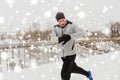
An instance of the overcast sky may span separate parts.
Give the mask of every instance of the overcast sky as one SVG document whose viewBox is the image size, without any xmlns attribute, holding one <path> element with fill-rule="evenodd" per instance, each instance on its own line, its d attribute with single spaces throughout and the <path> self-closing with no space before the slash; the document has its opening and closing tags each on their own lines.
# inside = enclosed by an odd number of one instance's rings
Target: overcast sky
<svg viewBox="0 0 120 80">
<path fill-rule="evenodd" d="M 43 25 L 46 24 L 56 24 L 55 16 L 56 12 L 61 11 L 65 13 L 67 19 L 68 19 L 76 23 L 81 27 L 85 28 L 86 29 L 92 29 L 90 30 L 97 29 L 102 29 L 108 23 L 112 21 L 120 21 L 120 8 L 119 10 L 120 4 L 120 0 L 0 0 L 0 32 L 3 32 L 8 31 L 8 30 L 13 32 L 20 29 L 23 29 L 24 25 L 28 24 L 31 22 L 35 21 L 39 22 Z M 52 27 L 51 25 L 49 26 Z"/>
</svg>

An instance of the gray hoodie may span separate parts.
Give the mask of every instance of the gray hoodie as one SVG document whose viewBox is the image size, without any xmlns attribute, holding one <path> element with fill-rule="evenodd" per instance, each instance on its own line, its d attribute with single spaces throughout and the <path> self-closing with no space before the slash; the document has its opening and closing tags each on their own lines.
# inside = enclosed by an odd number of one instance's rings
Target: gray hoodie
<svg viewBox="0 0 120 80">
<path fill-rule="evenodd" d="M 62 29 L 59 25 L 55 25 L 54 28 L 54 32 L 57 37 L 61 37 L 63 34 L 67 34 L 71 36 L 71 40 L 70 40 L 66 43 L 63 45 L 62 43 L 64 42 L 59 43 L 58 46 L 61 50 L 61 54 L 60 52 L 62 58 L 63 57 L 73 55 L 75 54 L 74 46 L 75 44 L 75 40 L 81 37 L 85 37 L 86 35 L 86 33 L 75 24 L 67 20 L 67 23 L 65 27 L 63 28 Z"/>
</svg>

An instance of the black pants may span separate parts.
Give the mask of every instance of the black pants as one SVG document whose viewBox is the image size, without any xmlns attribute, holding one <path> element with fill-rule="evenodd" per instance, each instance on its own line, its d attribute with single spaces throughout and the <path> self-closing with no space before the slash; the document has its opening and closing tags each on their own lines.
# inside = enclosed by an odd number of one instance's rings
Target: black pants
<svg viewBox="0 0 120 80">
<path fill-rule="evenodd" d="M 88 72 L 81 68 L 76 65 L 75 61 L 76 55 L 72 55 L 70 56 L 62 57 L 63 64 L 61 72 L 61 76 L 62 80 L 70 80 L 71 74 L 72 73 L 76 73 L 84 75 L 87 77 L 88 77 Z"/>
</svg>

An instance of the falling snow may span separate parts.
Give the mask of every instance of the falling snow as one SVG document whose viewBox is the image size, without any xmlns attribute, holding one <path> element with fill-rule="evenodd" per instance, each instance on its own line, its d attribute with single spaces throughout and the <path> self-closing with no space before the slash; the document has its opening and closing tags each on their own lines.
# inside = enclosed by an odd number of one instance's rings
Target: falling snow
<svg viewBox="0 0 120 80">
<path fill-rule="evenodd" d="M 26 16 L 28 18 L 29 22 L 32 21 L 36 20 L 34 19 L 41 20 L 47 23 L 46 21 L 50 22 L 51 23 L 55 23 L 54 17 L 55 13 L 58 11 L 63 11 L 67 15 L 69 19 L 71 19 L 75 22 L 79 24 L 79 25 L 84 24 L 83 27 L 87 29 L 91 29 L 91 28 L 96 30 L 97 29 L 92 27 L 95 26 L 96 26 L 101 29 L 105 27 L 105 24 L 109 23 L 110 21 L 119 20 L 119 15 L 113 15 L 117 13 L 119 14 L 118 9 L 117 11 L 118 6 L 116 4 L 119 4 L 119 2 L 117 3 L 111 4 L 111 2 L 107 0 L 105 4 L 103 0 L 102 1 L 98 1 L 95 0 L 95 3 L 90 3 L 92 2 L 90 1 L 82 1 L 76 0 L 78 1 L 72 0 L 74 1 L 68 0 L 65 1 L 61 0 L 57 0 L 59 1 L 54 0 L 50 1 L 42 0 L 24 0 L 19 1 L 13 0 L 6 0 L 1 3 L 5 5 L 1 7 L 2 13 L 1 12 L 0 16 L 5 16 L 5 18 L 1 17 L 3 18 L 0 17 L 0 24 L 4 24 L 6 25 L 4 26 L 7 27 L 6 24 L 9 24 L 11 26 L 15 27 L 15 25 L 19 25 L 19 21 Z M 8 12 L 7 13 L 3 9 L 4 6 Z M 88 21 L 93 21 L 89 25 L 89 23 L 85 23 Z M 10 16 L 12 16 L 15 18 L 10 19 Z M 42 16 L 41 18 L 37 18 L 40 16 Z M 21 27 L 22 31 L 24 27 Z M 101 4 L 97 5 L 99 3 Z M 8 29 L 4 30 L 6 31 Z M 80 20 L 83 19 L 85 20 Z M 97 3 L 96 5 L 96 1 Z M 92 20 L 90 20 L 91 18 Z M 93 20 L 95 20 L 94 22 Z M 9 13 L 11 14 L 8 14 Z"/>
<path fill-rule="evenodd" d="M 109 28 L 105 28 L 102 30 L 102 34 L 103 33 L 108 36 L 111 34 L 109 33 L 111 33 Z"/>
<path fill-rule="evenodd" d="M 104 5 L 103 11 L 104 15 L 108 10 L 109 9 L 105 6 Z"/>
<path fill-rule="evenodd" d="M 59 2 L 63 2 L 63 0 L 58 0 Z"/>
<path fill-rule="evenodd" d="M 79 6 L 75 6 L 74 8 L 75 10 L 79 10 Z"/>
<path fill-rule="evenodd" d="M 78 17 L 83 19 L 84 17 L 85 19 L 85 15 L 86 16 L 84 11 L 80 11 L 78 14 Z"/>
<path fill-rule="evenodd" d="M 38 4 L 39 0 L 31 0 L 30 3 L 32 5 L 34 5 Z"/>
<path fill-rule="evenodd" d="M 66 0 L 68 1 L 60 0 L 33 0 L 22 0 L 18 1 L 14 0 L 3 0 L 3 3 L 1 0 L 0 5 L 0 11 L 1 9 L 0 16 L 0 25 L 2 30 L 0 32 L 3 31 L 7 31 L 10 26 L 10 31 L 12 32 L 16 31 L 20 31 L 21 27 L 25 28 L 25 25 L 28 24 L 27 21 L 32 23 L 32 21 L 36 22 L 39 21 L 39 22 L 43 21 L 44 25 L 46 22 L 49 26 L 47 20 L 52 23 L 55 23 L 54 20 L 55 13 L 58 11 L 62 11 L 71 19 L 76 23 L 77 23 L 84 28 L 86 28 L 89 30 L 99 30 L 99 28 L 104 27 L 101 30 L 102 33 L 108 36 L 110 35 L 110 30 L 109 28 L 105 28 L 105 24 L 106 24 L 111 21 L 120 21 L 120 16 L 119 18 L 120 11 L 118 10 L 120 2 L 115 1 L 115 3 L 112 3 L 113 0 L 112 1 L 108 0 L 101 0 L 99 1 L 95 0 L 91 2 L 92 1 L 78 0 Z M 86 69 L 91 70 L 93 75 L 94 80 L 119 80 L 120 78 L 119 73 L 120 75 L 119 66 L 120 60 L 119 56 L 120 56 L 118 53 L 120 53 L 119 51 L 115 51 L 115 47 L 110 47 L 111 52 L 107 54 L 99 55 L 91 49 L 87 49 L 90 54 L 94 54 L 94 56 L 90 56 L 86 58 L 81 58 L 77 56 L 76 62 L 82 67 Z M 36 61 L 42 62 L 42 60 L 31 59 L 31 65 L 30 63 L 31 68 L 22 70 L 20 66 L 16 64 L 13 71 L 8 70 L 8 72 L 2 73 L 0 73 L 0 80 L 22 80 L 20 79 L 27 80 L 60 80 L 60 70 L 62 65 L 62 61 L 56 61 L 56 63 L 45 64 L 40 66 L 38 66 L 38 62 Z M 45 54 L 53 52 L 57 53 L 62 52 L 62 50 L 55 47 L 52 47 L 52 51 L 46 47 L 41 48 L 43 49 Z M 79 75 L 76 75 L 72 74 L 72 79 L 70 80 L 87 80 L 87 78 L 83 76 Z M 9 53 L 4 51 L 5 52 L 1 52 L 1 60 L 5 61 L 9 57 Z M 47 59 L 51 62 L 52 62 L 58 58 L 56 55 L 52 58 Z M 106 45 L 104 44 L 106 43 L 102 42 L 95 47 L 100 48 L 101 48 L 101 45 Z M 31 44 L 30 50 L 34 50 L 35 46 Z M 22 37 L 20 37 L 24 46 L 26 42 L 27 41 L 22 40 Z M 9 40 L 5 40 L 9 43 L 11 43 L 14 41 L 7 39 Z M 12 57 L 10 60 L 12 62 L 16 61 Z M 93 34 L 90 32 L 88 32 L 88 35 L 90 36 Z M 29 63 L 22 62 L 22 64 L 24 64 L 28 65 Z M 28 58 L 31 56 L 27 54 L 26 57 Z M 32 36 L 28 35 L 28 39 Z M 94 46 L 94 43 L 89 44 Z M 25 50 L 26 54 L 29 51 Z M 94 35 L 98 35 L 96 32 Z M 13 50 L 16 52 L 17 54 L 17 50 Z M 2 65 L 0 63 L 0 69 Z M 40 30 L 43 31 L 43 28 Z M 21 33 L 24 34 L 24 32 Z M 98 2 L 97 4 L 95 3 Z M 13 31 L 11 30 L 14 29 Z"/>
<path fill-rule="evenodd" d="M 2 52 L 1 57 L 4 61 L 5 60 L 8 58 L 7 52 Z"/>
<path fill-rule="evenodd" d="M 26 16 L 29 16 L 33 14 L 29 12 L 26 12 Z"/>
<path fill-rule="evenodd" d="M 59 9 L 57 7 L 53 7 L 53 11 L 57 11 Z"/>
<path fill-rule="evenodd" d="M 14 69 L 14 70 L 16 73 L 20 73 L 21 69 L 20 66 L 16 65 Z"/>
<path fill-rule="evenodd" d="M 13 7 L 14 3 L 15 5 L 15 0 L 5 0 L 8 5 L 10 8 Z"/>
<path fill-rule="evenodd" d="M 46 11 L 44 14 L 44 15 L 46 18 L 50 18 L 52 14 L 52 12 L 50 11 Z"/>
<path fill-rule="evenodd" d="M 77 56 L 76 62 L 78 62 L 76 63 L 87 70 L 88 69 L 90 69 L 92 72 L 92 74 L 94 78 L 94 80 L 119 80 L 120 76 L 119 75 L 120 71 L 119 70 L 119 64 L 120 60 L 119 55 L 120 57 L 119 51 L 114 51 L 116 52 L 112 52 L 107 54 L 102 55 L 98 55 L 87 58 L 80 58 Z M 14 80 L 18 79 L 16 80 L 19 80 L 21 76 L 22 79 L 29 80 L 34 80 L 32 79 L 39 80 L 60 80 L 60 71 L 62 64 L 62 63 L 60 60 L 59 62 L 38 66 L 35 68 L 33 68 L 21 70 L 22 69 L 18 67 L 20 66 L 16 66 L 15 68 L 15 72 L 9 72 L 1 74 L 0 75 L 0 79 L 6 80 L 10 79 Z M 87 80 L 87 78 L 86 77 L 79 74 L 79 75 L 72 74 L 71 80 L 79 80 L 79 79 L 83 80 Z M 99 75 L 100 75 L 102 74 L 102 75 L 100 78 Z M 32 65 L 35 67 L 35 64 Z M 35 62 L 34 59 L 33 62 Z M 18 73 L 20 74 L 15 74 Z M 112 66 L 111 64 L 112 62 Z M 97 75 L 96 73 L 97 71 Z"/>
<path fill-rule="evenodd" d="M 5 22 L 5 18 L 1 16 L 0 17 L 0 24 L 3 24 Z"/>
</svg>

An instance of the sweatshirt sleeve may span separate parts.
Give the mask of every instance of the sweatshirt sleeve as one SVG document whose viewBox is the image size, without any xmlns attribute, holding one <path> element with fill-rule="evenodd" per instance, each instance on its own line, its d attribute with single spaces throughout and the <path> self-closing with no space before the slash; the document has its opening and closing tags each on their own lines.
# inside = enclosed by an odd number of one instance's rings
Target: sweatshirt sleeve
<svg viewBox="0 0 120 80">
<path fill-rule="evenodd" d="M 55 26 L 52 31 L 52 35 L 51 40 L 54 41 L 58 41 L 58 36 Z"/>
<path fill-rule="evenodd" d="M 73 34 L 71 34 L 71 37 L 74 39 L 86 38 L 87 36 L 87 32 L 86 32 L 82 29 L 77 26 L 79 25 L 73 24 L 73 29 L 72 27 L 73 31 Z"/>
</svg>

